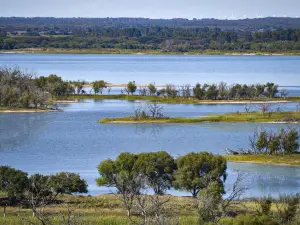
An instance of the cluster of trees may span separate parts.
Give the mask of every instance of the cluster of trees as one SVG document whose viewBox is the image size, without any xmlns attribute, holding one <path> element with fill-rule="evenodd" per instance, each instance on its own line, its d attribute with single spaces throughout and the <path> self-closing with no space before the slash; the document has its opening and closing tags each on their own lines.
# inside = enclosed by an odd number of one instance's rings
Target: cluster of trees
<svg viewBox="0 0 300 225">
<path fill-rule="evenodd" d="M 180 96 L 185 98 L 189 98 L 193 97 L 197 99 L 208 99 L 212 100 L 223 99 L 251 99 L 261 97 L 266 97 L 273 98 L 279 94 L 278 86 L 273 83 L 269 82 L 265 84 L 248 85 L 244 84 L 236 84 L 228 85 L 227 83 L 223 82 L 211 84 L 206 84 L 206 83 L 202 85 L 198 83 L 194 86 L 190 85 L 186 85 L 178 86 L 171 84 L 167 84 L 165 88 L 157 89 L 153 83 L 146 86 L 140 86 L 138 89 L 134 81 L 130 81 L 125 89 L 121 90 L 121 94 L 127 93 L 133 95 L 137 92 L 142 96 L 161 96 L 175 98 Z M 285 88 L 280 92 L 280 96 L 285 98 L 288 93 Z"/>
<path fill-rule="evenodd" d="M 0 106 L 13 108 L 20 107 L 26 108 L 35 107 L 35 108 L 42 107 L 46 107 L 52 104 L 51 97 L 57 96 L 60 97 L 66 97 L 74 94 L 76 89 L 78 94 L 79 94 L 83 87 L 84 82 L 78 81 L 70 83 L 62 80 L 62 78 L 56 75 L 52 74 L 47 77 L 42 76 L 38 77 L 34 76 L 34 74 L 25 72 L 18 68 L 0 68 Z"/>
<path fill-rule="evenodd" d="M 4 217 L 5 215 L 5 208 L 8 206 L 21 205 L 25 207 L 29 207 L 38 218 L 38 207 L 55 203 L 57 196 L 61 194 L 87 193 L 87 188 L 88 186 L 85 180 L 82 179 L 78 174 L 66 172 L 62 172 L 52 175 L 48 175 L 34 174 L 30 176 L 25 172 L 12 168 L 8 166 L 0 166 L 0 191 L 7 195 L 7 198 L 0 198 L 0 202 L 4 209 Z"/>
<path fill-rule="evenodd" d="M 47 77 L 41 76 L 37 78 L 34 79 L 34 84 L 40 89 L 44 92 L 49 93 L 52 97 L 57 96 L 59 97 L 64 96 L 70 96 L 70 95 L 75 93 L 75 89 L 74 86 L 78 88 L 77 89 L 78 91 L 81 86 L 81 90 L 83 85 L 82 82 L 75 82 L 74 85 L 73 85 L 68 82 L 62 80 L 62 78 L 54 74 L 51 74 Z"/>
<path fill-rule="evenodd" d="M 254 132 L 253 136 L 249 137 L 250 145 L 251 148 L 247 150 L 240 149 L 237 151 L 227 149 L 228 152 L 232 154 L 257 154 L 280 155 L 285 155 L 290 154 L 297 153 L 299 149 L 299 132 L 295 128 L 291 128 L 283 129 L 283 128 L 278 131 L 268 130 L 264 129 L 259 131 L 256 129 Z"/>
<path fill-rule="evenodd" d="M 143 28 L 91 28 L 77 29 L 72 31 L 72 35 L 66 34 L 67 35 L 47 36 L 44 34 L 40 36 L 38 31 L 34 32 L 30 30 L 26 33 L 33 36 L 27 36 L 15 37 L 7 36 L 6 31 L 1 32 L 3 37 L 0 37 L 0 49 L 7 50 L 25 48 L 51 48 L 74 49 L 126 49 L 149 50 L 160 50 L 164 52 L 180 52 L 214 50 L 223 51 L 266 51 L 268 52 L 277 51 L 300 50 L 300 29 L 284 29 L 257 31 L 253 32 L 247 31 L 243 32 L 232 30 L 223 30 L 219 28 L 211 28 L 207 27 L 201 28 L 183 28 L 179 27 L 175 28 L 167 27 L 147 27 Z"/>
<path fill-rule="evenodd" d="M 190 153 L 175 159 L 166 152 L 162 151 L 158 152 L 134 154 L 130 153 L 122 153 L 114 160 L 108 159 L 103 161 L 99 164 L 98 169 L 100 176 L 97 181 L 99 186 L 116 187 L 119 193 L 124 192 L 123 188 L 128 188 L 126 184 L 134 181 L 138 182 L 134 184 L 135 192 L 139 193 L 144 186 L 153 189 L 155 194 L 164 194 L 172 187 L 176 189 L 191 192 L 194 197 L 196 197 L 200 190 L 207 186 L 210 181 L 216 181 L 223 193 L 224 191 L 223 182 L 226 178 L 226 159 L 221 156 L 215 156 L 207 152 L 195 153 Z"/>
<path fill-rule="evenodd" d="M 17 68 L 12 69 L 4 68 L 0 68 L 0 106 L 9 107 L 23 107 L 27 108 L 32 107 L 44 107 L 48 105 L 49 93 L 45 92 L 41 87 L 35 85 L 35 80 L 32 74 L 24 72 Z"/>
</svg>

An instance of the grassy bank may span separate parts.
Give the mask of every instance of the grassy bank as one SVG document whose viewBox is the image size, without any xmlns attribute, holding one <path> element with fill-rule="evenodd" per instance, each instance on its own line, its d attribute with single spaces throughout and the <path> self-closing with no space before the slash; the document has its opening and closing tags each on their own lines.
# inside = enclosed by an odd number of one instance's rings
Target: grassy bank
<svg viewBox="0 0 300 225">
<path fill-rule="evenodd" d="M 265 155 L 255 154 L 253 155 L 227 155 L 225 156 L 227 160 L 231 162 L 250 163 L 262 164 L 273 165 L 292 166 L 300 166 L 300 154 L 284 155 Z"/>
<path fill-rule="evenodd" d="M 126 216 L 126 213 L 119 199 L 114 195 L 102 195 L 93 197 L 83 196 L 65 196 L 60 198 L 69 204 L 69 206 L 72 211 L 74 217 L 79 223 L 76 224 L 111 225 L 128 225 L 132 224 Z M 169 200 L 166 207 L 170 209 L 169 213 L 172 218 L 173 222 L 179 219 L 179 225 L 198 225 L 195 203 L 195 199 L 191 197 L 161 196 L 161 200 Z M 29 209 L 17 207 L 8 207 L 6 217 L 0 216 L 0 224 L 10 225 L 33 224 L 33 221 L 37 222 L 33 216 L 32 218 L 32 211 Z M 67 208 L 65 204 L 58 204 L 53 206 L 49 205 L 44 208 L 45 212 L 52 217 L 51 221 L 53 225 L 63 224 L 61 214 L 66 214 Z M 241 212 L 245 210 L 244 206 L 246 206 L 249 213 L 255 213 L 255 204 L 251 201 L 243 201 L 243 207 L 239 206 L 233 206 Z M 275 205 L 272 206 L 272 211 L 276 211 Z M 140 218 L 134 216 L 134 220 L 138 221 Z M 221 223 L 225 225 L 232 223 Z M 172 225 L 177 223 L 168 223 Z"/>
<path fill-rule="evenodd" d="M 30 112 L 28 113 L 35 112 L 53 112 L 57 110 L 53 110 L 46 108 L 41 107 L 37 108 L 18 108 L 4 107 L 0 107 L 0 113 L 19 113 L 17 112 L 21 113 Z"/>
<path fill-rule="evenodd" d="M 156 50 L 134 49 L 117 49 L 113 48 L 93 49 L 73 49 L 51 48 L 23 48 L 25 49 L 2 50 L 1 49 L 0 53 L 33 53 L 56 54 L 143 54 L 166 55 L 187 55 L 185 54 L 192 55 L 300 55 L 300 51 L 295 50 L 293 51 L 274 51 L 270 52 L 262 51 L 230 51 L 208 50 L 199 51 L 177 52 L 165 52 L 161 50 Z"/>
<path fill-rule="evenodd" d="M 73 95 L 69 97 L 65 98 L 56 98 L 59 99 L 95 99 L 104 100 L 106 99 L 125 100 L 133 101 L 140 100 L 154 101 L 162 103 L 178 104 L 176 103 L 183 104 L 244 104 L 249 103 L 253 104 L 258 103 L 264 103 L 265 101 L 269 101 L 270 103 L 274 103 L 295 102 L 300 101 L 300 96 L 298 97 L 288 97 L 284 99 L 282 98 L 266 98 L 244 99 L 221 100 L 199 100 L 192 98 L 182 98 L 184 97 L 169 98 L 161 96 L 150 96 L 128 95 L 91 95 L 88 94 L 84 95 Z"/>
<path fill-rule="evenodd" d="M 152 117 L 148 117 L 141 119 L 137 119 L 134 117 L 112 118 L 105 118 L 98 121 L 101 123 L 191 123 L 214 122 L 256 122 L 277 123 L 275 122 L 282 123 L 300 123 L 300 112 L 275 112 L 269 113 L 253 112 L 250 113 L 230 113 L 218 115 L 209 115 L 205 117 L 191 118 L 179 118 L 181 117 L 173 118 L 165 118 L 153 119 Z"/>
</svg>

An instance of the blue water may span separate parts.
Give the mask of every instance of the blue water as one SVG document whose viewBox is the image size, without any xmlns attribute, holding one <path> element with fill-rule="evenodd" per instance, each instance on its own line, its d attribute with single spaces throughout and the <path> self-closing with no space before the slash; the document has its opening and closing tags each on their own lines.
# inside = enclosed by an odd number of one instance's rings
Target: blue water
<svg viewBox="0 0 300 225">
<path fill-rule="evenodd" d="M 103 159 L 116 157 L 119 153 L 127 151 L 138 153 L 139 152 L 164 150 L 176 157 L 192 151 L 207 151 L 219 154 L 224 154 L 224 148 L 248 148 L 248 138 L 256 127 L 262 127 L 272 129 L 280 129 L 288 126 L 281 124 L 256 124 L 250 123 L 238 124 L 232 123 L 212 124 L 208 123 L 198 124 L 98 124 L 97 120 L 104 117 L 115 117 L 132 115 L 134 102 L 111 100 L 97 101 L 85 100 L 84 103 L 60 104 L 64 112 L 46 113 L 28 113 L 0 114 L 0 165 L 9 165 L 33 173 L 54 173 L 60 171 L 69 171 L 79 173 L 88 181 L 90 194 L 94 195 L 109 192 L 109 189 L 96 187 L 95 180 L 98 176 L 96 167 Z M 85 80 L 90 81 L 103 79 L 108 82 L 121 84 L 133 80 L 139 84 L 154 82 L 159 85 L 170 83 L 178 85 L 184 84 L 209 83 L 224 81 L 228 83 L 265 83 L 270 81 L 285 87 L 288 91 L 290 96 L 300 96 L 300 56 L 161 56 L 139 55 L 97 55 L 13 54 L 0 54 L 0 66 L 18 66 L 22 69 L 41 75 L 57 74 L 67 80 Z M 230 188 L 236 177 L 238 170 L 246 175 L 245 183 L 250 187 L 245 196 L 253 196 L 287 194 L 300 192 L 300 168 L 292 167 L 243 164 L 235 163 L 229 163 L 226 187 Z M 202 116 L 213 113 L 244 112 L 244 104 L 187 105 L 179 104 L 164 105 L 164 115 L 169 116 L 178 116 L 193 117 Z M 295 110 L 297 103 L 274 104 L 271 109 Z M 111 94 L 120 94 L 120 88 L 112 88 Z M 186 194 L 171 190 L 172 194 Z M 257 105 L 253 105 L 251 110 L 257 110 Z M 299 129 L 300 125 L 291 125 Z"/>
<path fill-rule="evenodd" d="M 243 124 L 231 123 L 214 124 L 210 123 L 196 124 L 98 124 L 97 120 L 104 117 L 111 117 L 132 115 L 133 102 L 112 100 L 100 101 L 88 101 L 83 103 L 61 104 L 65 112 L 43 113 L 28 113 L 0 114 L 0 165 L 9 165 L 33 173 L 52 173 L 60 171 L 69 171 L 79 173 L 88 181 L 90 194 L 94 195 L 109 192 L 109 189 L 96 187 L 95 180 L 98 176 L 96 167 L 103 160 L 107 158 L 115 158 L 119 153 L 128 151 L 136 153 L 141 152 L 165 150 L 175 157 L 193 151 L 207 151 L 219 154 L 224 154 L 224 148 L 248 148 L 248 138 L 256 127 L 261 127 L 273 129 L 278 129 L 287 126 L 282 124 L 261 124 L 247 123 Z M 241 171 L 246 174 L 245 182 L 250 188 L 245 196 L 257 196 L 270 194 L 277 195 L 281 193 L 295 193 L 300 191 L 300 168 L 229 163 L 228 176 L 226 187 L 230 188 L 236 177 L 237 171 Z M 192 116 L 205 115 L 211 112 L 219 112 L 236 111 L 240 105 L 165 105 L 165 111 L 168 116 Z M 172 191 L 171 194 L 187 194 Z M 300 125 L 291 125 L 299 129 Z"/>
<path fill-rule="evenodd" d="M 0 54 L 0 66 L 12 66 L 16 65 L 22 68 L 40 75 L 57 74 L 67 80 L 80 80 L 84 79 L 88 81 L 98 80 L 102 79 L 108 82 L 120 84 L 133 80 L 137 83 L 142 84 L 153 82 L 157 84 L 164 84 L 171 83 L 179 85 L 184 84 L 191 84 L 208 82 L 208 83 L 224 81 L 228 83 L 265 83 L 271 81 L 280 85 L 287 86 L 300 86 L 300 56 L 177 56 L 137 55 L 110 55 L 54 54 Z"/>
</svg>

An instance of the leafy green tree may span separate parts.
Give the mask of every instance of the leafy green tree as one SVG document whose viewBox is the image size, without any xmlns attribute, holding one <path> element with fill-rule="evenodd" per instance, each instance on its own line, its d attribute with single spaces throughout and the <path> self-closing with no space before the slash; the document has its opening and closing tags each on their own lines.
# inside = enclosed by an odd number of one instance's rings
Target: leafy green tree
<svg viewBox="0 0 300 225">
<path fill-rule="evenodd" d="M 82 193 L 86 193 L 88 192 L 87 188 L 88 186 L 85 180 L 81 178 L 79 174 L 72 173 L 68 172 L 61 172 L 50 176 L 50 184 L 57 194 L 63 194 Z"/>
<path fill-rule="evenodd" d="M 193 96 L 198 99 L 202 99 L 204 95 L 204 92 L 202 88 L 201 89 L 201 84 L 197 83 L 193 89 Z"/>
<path fill-rule="evenodd" d="M 134 165 L 137 159 L 138 159 L 137 155 L 130 153 L 121 153 L 116 159 L 115 161 L 108 159 L 101 162 L 98 167 L 98 171 L 100 175 L 100 176 L 97 180 L 97 185 L 100 186 L 114 187 L 121 193 L 123 193 L 125 189 L 127 189 L 126 185 L 132 185 L 137 187 L 133 188 L 137 191 L 140 189 L 139 184 L 132 184 L 132 181 L 136 178 L 134 177 L 139 175 L 135 173 L 134 166 Z"/>
<path fill-rule="evenodd" d="M 164 194 L 166 190 L 170 189 L 172 187 L 172 183 L 174 179 L 174 172 L 176 169 L 176 165 L 174 159 L 168 153 L 164 151 L 159 151 L 161 152 L 145 153 L 138 154 L 138 158 L 135 163 L 134 168 L 135 171 L 144 175 L 145 176 L 149 186 L 154 190 L 155 194 Z"/>
<path fill-rule="evenodd" d="M 127 85 L 128 94 L 129 93 L 133 94 L 132 95 L 136 92 L 137 88 L 137 87 L 134 81 L 130 81 Z"/>
<path fill-rule="evenodd" d="M 278 85 L 276 85 L 273 83 L 268 82 L 266 85 L 266 88 L 268 97 L 272 98 L 275 97 L 275 96 L 278 92 Z"/>
<path fill-rule="evenodd" d="M 103 89 L 107 88 L 107 85 L 105 81 L 101 80 L 97 81 L 94 81 L 92 84 L 92 86 L 96 95 L 97 94 L 100 92 L 101 95 L 103 91 Z"/>
<path fill-rule="evenodd" d="M 285 154 L 289 154 L 297 152 L 299 149 L 299 134 L 297 130 L 295 129 L 289 129 L 288 131 L 284 131 L 283 128 L 280 133 L 281 133 L 281 143 L 283 151 Z"/>
<path fill-rule="evenodd" d="M 157 87 L 156 89 L 155 84 L 152 84 L 152 83 L 148 85 L 148 89 L 151 96 L 156 94 L 157 90 Z"/>
<path fill-rule="evenodd" d="M 210 182 L 214 181 L 218 182 L 221 188 L 223 188 L 223 183 L 226 179 L 226 175 L 227 163 L 225 158 L 221 156 L 216 156 L 210 153 L 204 152 L 199 153 L 190 153 L 181 157 L 176 160 L 177 167 L 177 171 L 175 174 L 175 178 L 174 187 L 177 189 L 186 191 L 191 192 L 194 197 L 196 197 L 200 190 L 207 187 Z"/>
<path fill-rule="evenodd" d="M 210 84 L 205 94 L 208 99 L 212 99 L 216 100 L 218 96 L 218 90 L 216 85 L 214 84 L 211 85 Z"/>
<path fill-rule="evenodd" d="M 7 194 L 8 198 L 8 205 L 13 204 L 17 202 L 18 198 L 21 198 L 24 192 L 27 185 L 28 181 L 27 173 L 23 172 L 23 171 L 12 168 L 8 166 L 0 166 L 0 191 L 1 191 Z"/>
</svg>

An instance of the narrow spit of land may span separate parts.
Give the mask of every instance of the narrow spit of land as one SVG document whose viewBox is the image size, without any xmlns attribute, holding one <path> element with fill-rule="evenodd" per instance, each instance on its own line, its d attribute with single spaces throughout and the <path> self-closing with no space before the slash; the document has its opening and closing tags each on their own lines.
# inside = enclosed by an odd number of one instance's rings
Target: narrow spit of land
<svg viewBox="0 0 300 225">
<path fill-rule="evenodd" d="M 300 154 L 282 155 L 275 155 L 255 154 L 249 155 L 251 154 L 247 155 L 224 155 L 225 158 L 230 162 L 244 163 L 257 164 L 273 165 L 280 166 L 300 166 Z"/>
<path fill-rule="evenodd" d="M 268 113 L 254 112 L 250 112 L 248 113 L 231 113 L 216 115 L 210 115 L 202 117 L 186 118 L 181 117 L 159 118 L 156 119 L 148 116 L 139 120 L 135 117 L 107 118 L 104 118 L 99 120 L 98 122 L 103 123 L 192 123 L 215 122 L 242 122 L 265 123 L 300 123 L 300 112 L 272 112 Z"/>
<path fill-rule="evenodd" d="M 0 107 L 0 113 L 33 113 L 37 112 L 39 113 L 43 112 L 41 113 L 50 112 L 57 112 L 57 110 L 45 108 L 14 108 L 4 107 Z"/>
<path fill-rule="evenodd" d="M 159 96 L 150 96 L 128 95 L 93 95 L 86 94 L 82 95 L 73 95 L 69 97 L 65 98 L 56 98 L 59 99 L 64 100 L 94 99 L 98 99 L 107 100 L 111 99 L 120 100 L 127 100 L 131 101 L 142 100 L 161 103 L 180 104 L 250 104 L 271 103 L 281 103 L 296 102 L 300 101 L 300 97 L 272 98 L 266 98 L 244 99 L 221 100 L 199 100 L 194 98 L 190 98 L 178 97 L 174 98 Z"/>
</svg>

